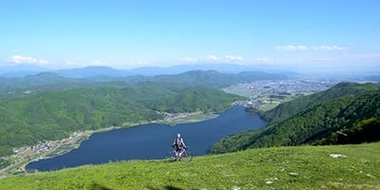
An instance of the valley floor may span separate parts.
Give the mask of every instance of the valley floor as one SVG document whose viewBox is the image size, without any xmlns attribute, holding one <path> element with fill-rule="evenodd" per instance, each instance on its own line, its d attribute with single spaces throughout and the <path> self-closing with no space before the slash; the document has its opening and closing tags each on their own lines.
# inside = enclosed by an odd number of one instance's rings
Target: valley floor
<svg viewBox="0 0 380 190">
<path fill-rule="evenodd" d="M 125 189 L 146 189 L 154 190 L 165 189 L 169 190 L 192 189 L 289 189 L 380 189 L 380 171 L 378 167 L 380 163 L 380 142 L 368 144 L 332 146 L 308 146 L 253 149 L 234 153 L 196 157 L 190 162 L 167 162 L 163 160 L 119 162 L 95 166 L 91 165 L 51 172 L 45 172 L 30 174 L 24 174 L 0 179 L 0 189 L 22 189 L 26 190 L 31 189 L 104 189 L 112 190 Z"/>
</svg>

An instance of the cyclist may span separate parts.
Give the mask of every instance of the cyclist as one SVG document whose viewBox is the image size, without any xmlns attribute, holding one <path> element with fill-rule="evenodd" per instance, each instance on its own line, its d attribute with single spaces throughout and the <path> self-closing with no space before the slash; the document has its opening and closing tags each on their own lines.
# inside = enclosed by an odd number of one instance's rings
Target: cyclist
<svg viewBox="0 0 380 190">
<path fill-rule="evenodd" d="M 176 138 L 175 138 L 173 143 L 172 146 L 173 147 L 174 147 L 176 151 L 176 155 L 177 159 L 181 159 L 182 155 L 184 152 L 186 148 L 186 145 L 183 139 L 179 133 L 178 133 Z"/>
</svg>

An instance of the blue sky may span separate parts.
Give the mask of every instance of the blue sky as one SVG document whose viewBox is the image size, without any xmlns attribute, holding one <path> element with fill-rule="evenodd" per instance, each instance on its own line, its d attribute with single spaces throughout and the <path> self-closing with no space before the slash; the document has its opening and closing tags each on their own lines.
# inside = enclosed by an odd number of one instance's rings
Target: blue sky
<svg viewBox="0 0 380 190">
<path fill-rule="evenodd" d="M 2 0 L 0 8 L 0 64 L 32 64 L 54 68 L 80 67 L 91 65 L 105 65 L 117 68 L 134 68 L 144 66 L 166 66 L 183 64 L 230 63 L 245 65 L 265 64 L 308 69 L 320 68 L 329 69 L 348 68 L 353 69 L 380 68 L 380 1 L 376 0 L 253 0 L 130 0 L 79 0 L 75 1 L 63 0 Z"/>
</svg>

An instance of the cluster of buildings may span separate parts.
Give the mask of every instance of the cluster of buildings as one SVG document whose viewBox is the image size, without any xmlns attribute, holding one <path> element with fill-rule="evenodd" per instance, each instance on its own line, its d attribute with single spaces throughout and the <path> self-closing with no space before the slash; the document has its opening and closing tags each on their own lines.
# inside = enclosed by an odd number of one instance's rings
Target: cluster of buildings
<svg viewBox="0 0 380 190">
<path fill-rule="evenodd" d="M 249 98 L 250 100 L 246 105 L 257 109 L 265 110 L 273 107 L 283 102 L 288 101 L 297 97 L 302 96 L 308 95 L 325 90 L 332 87 L 338 82 L 332 81 L 304 80 L 266 80 L 264 81 L 256 81 L 251 83 L 247 83 L 235 85 L 224 89 L 227 92 L 244 96 Z"/>
<path fill-rule="evenodd" d="M 88 133 L 91 133 L 89 132 L 74 132 L 70 137 L 65 139 L 52 141 L 45 141 L 33 146 L 24 146 L 13 150 L 14 154 L 10 156 L 5 157 L 1 158 L 5 160 L 11 159 L 9 160 L 14 160 L 13 164 L 7 167 L 0 170 L 0 174 L 1 173 L 11 168 L 20 167 L 23 163 L 27 163 L 31 160 L 37 160 L 43 158 L 43 154 L 46 153 L 56 150 L 59 147 L 63 145 L 70 144 L 77 142 L 84 136 Z M 23 169 L 22 166 L 21 169 Z"/>
<path fill-rule="evenodd" d="M 192 114 L 193 113 L 172 113 L 164 112 L 164 117 L 165 115 L 164 120 L 166 122 L 170 122 L 174 120 L 186 117 Z"/>
</svg>

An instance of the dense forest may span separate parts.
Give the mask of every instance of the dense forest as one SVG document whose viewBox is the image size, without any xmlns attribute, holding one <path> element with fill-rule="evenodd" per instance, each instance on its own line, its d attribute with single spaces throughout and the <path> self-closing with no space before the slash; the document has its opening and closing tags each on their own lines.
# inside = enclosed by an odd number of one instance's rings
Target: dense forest
<svg viewBox="0 0 380 190">
<path fill-rule="evenodd" d="M 124 88 L 106 87 L 98 87 L 94 88 L 88 87 L 75 88 L 63 91 L 42 93 L 38 95 L 25 98 L 13 99 L 9 99 L 6 101 L 0 101 L 0 121 L 1 125 L 0 130 L 1 135 L 0 138 L 1 156 L 11 153 L 12 147 L 16 147 L 28 144 L 34 144 L 40 141 L 58 139 L 66 137 L 72 132 L 81 130 L 96 129 L 113 126 L 121 126 L 127 123 L 133 123 L 163 119 L 163 112 L 192 112 L 196 111 L 211 112 L 219 112 L 230 107 L 233 102 L 244 98 L 234 95 L 228 94 L 216 89 L 204 87 L 188 87 L 174 91 L 151 84 L 145 84 L 137 86 L 129 86 Z"/>
<path fill-rule="evenodd" d="M 191 71 L 176 75 L 161 75 L 148 77 L 144 76 L 131 76 L 120 78 L 105 77 L 91 78 L 66 78 L 53 73 L 42 73 L 20 78 L 0 78 L 0 135 L 0 157 L 13 153 L 12 148 L 27 145 L 32 145 L 45 140 L 54 140 L 68 137 L 73 131 L 92 130 L 113 126 L 121 126 L 133 123 L 146 122 L 163 119 L 163 112 L 171 112 L 171 113 L 200 111 L 205 112 L 220 112 L 230 107 L 234 101 L 244 100 L 243 97 L 225 93 L 219 88 L 242 82 L 247 82 L 277 77 L 275 75 L 257 72 L 247 72 L 236 74 L 224 74 L 213 71 Z M 277 78 L 284 78 L 280 74 Z"/>
<path fill-rule="evenodd" d="M 215 153 L 229 152 L 251 148 L 281 146 L 292 146 L 306 144 L 320 145 L 371 142 L 380 140 L 380 86 L 376 84 L 370 84 L 341 83 L 328 90 L 308 96 L 302 97 L 280 105 L 273 109 L 262 114 L 264 118 L 270 121 L 270 125 L 263 129 L 250 131 L 230 136 L 222 140 L 213 146 L 210 152 Z"/>
</svg>

